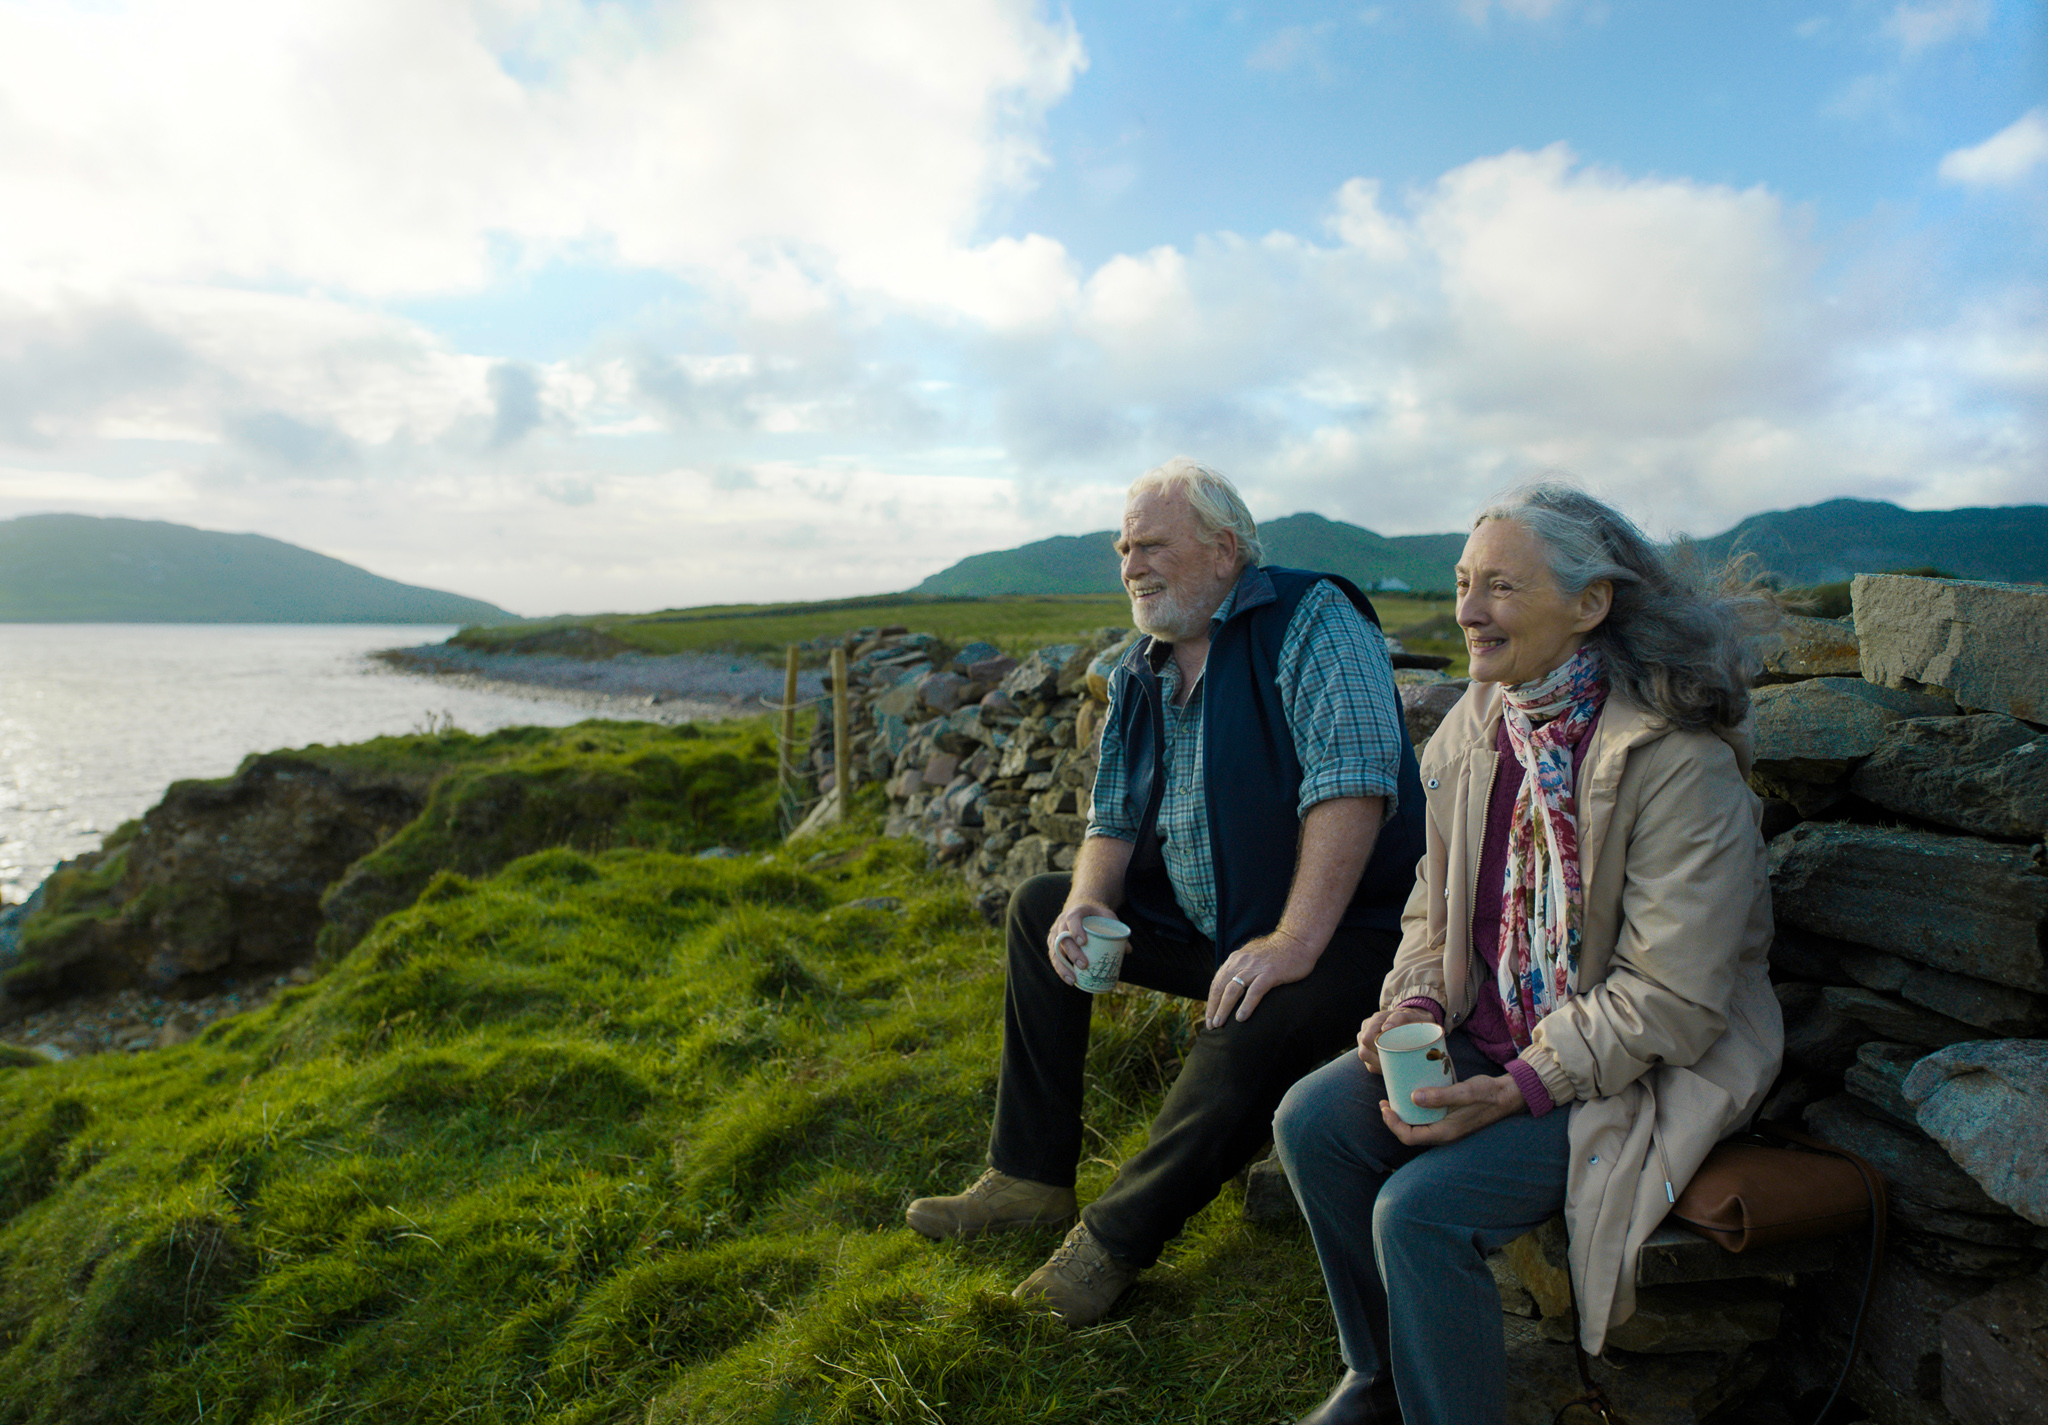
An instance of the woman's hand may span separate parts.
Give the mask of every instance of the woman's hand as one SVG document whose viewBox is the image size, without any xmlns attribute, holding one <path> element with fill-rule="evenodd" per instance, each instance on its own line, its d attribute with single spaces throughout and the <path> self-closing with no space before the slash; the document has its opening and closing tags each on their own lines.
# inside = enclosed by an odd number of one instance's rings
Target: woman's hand
<svg viewBox="0 0 2048 1425">
<path fill-rule="evenodd" d="M 1435 1023 L 1434 1016 L 1418 1007 L 1397 1007 L 1379 1011 L 1362 1023 L 1357 1035 L 1358 1057 L 1371 1073 L 1380 1074 L 1381 1069 L 1376 1048 L 1377 1038 L 1391 1028 L 1402 1024 L 1418 1022 Z"/>
<path fill-rule="evenodd" d="M 1405 1144 L 1419 1147 L 1434 1146 L 1454 1142 L 1493 1123 L 1527 1111 L 1527 1103 L 1518 1084 L 1508 1074 L 1465 1080 L 1443 1088 L 1419 1088 L 1410 1096 L 1417 1107 L 1449 1109 L 1445 1118 L 1431 1124 L 1411 1125 L 1400 1119 L 1389 1100 L 1381 1100 L 1382 1116 L 1390 1130 Z"/>
</svg>

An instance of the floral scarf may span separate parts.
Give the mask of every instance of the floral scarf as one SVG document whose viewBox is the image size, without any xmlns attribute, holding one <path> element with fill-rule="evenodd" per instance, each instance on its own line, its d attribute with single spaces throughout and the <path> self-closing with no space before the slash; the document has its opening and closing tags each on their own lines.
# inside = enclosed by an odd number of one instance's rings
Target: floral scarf
<svg viewBox="0 0 2048 1425">
<path fill-rule="evenodd" d="M 1503 688 L 1503 718 L 1510 745 L 1526 773 L 1509 824 L 1497 984 L 1514 1044 L 1527 1047 L 1534 1023 L 1572 997 L 1579 965 L 1583 898 L 1578 853 L 1578 829 L 1572 750 L 1603 707 L 1609 687 L 1598 652 L 1584 648 L 1544 678 Z"/>
</svg>

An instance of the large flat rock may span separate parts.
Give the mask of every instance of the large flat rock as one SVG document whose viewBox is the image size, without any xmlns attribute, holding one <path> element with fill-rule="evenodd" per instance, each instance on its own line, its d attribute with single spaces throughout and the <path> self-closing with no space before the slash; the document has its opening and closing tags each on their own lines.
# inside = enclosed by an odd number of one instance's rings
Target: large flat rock
<svg viewBox="0 0 2048 1425">
<path fill-rule="evenodd" d="M 1944 698 L 1872 684 L 1859 678 L 1826 677 L 1756 689 L 1753 694 L 1756 766 L 1763 771 L 1807 781 L 1821 781 L 1836 776 L 1873 752 L 1890 726 L 1903 719 L 1938 718 L 1952 714 L 1952 705 Z"/>
<path fill-rule="evenodd" d="M 1916 1106 L 1917 1122 L 1990 1197 L 2035 1223 L 2048 1226 L 2048 1158 L 2041 1146 L 2048 1141 L 2048 1040 L 1985 1040 L 1950 1047 L 1922 1059 L 1903 1082 L 1904 1097 Z"/>
<path fill-rule="evenodd" d="M 1981 1032 L 1975 1027 L 1868 989 L 1830 986 L 1823 991 L 1828 1004 L 1837 1013 L 1860 1021 L 1881 1038 L 1936 1049 L 1981 1038 Z"/>
<path fill-rule="evenodd" d="M 2042 927 L 2048 916 L 2048 876 L 2036 870 L 2027 848 L 1934 833 L 1857 825 L 1805 823 L 1773 840 L 1769 851 L 1774 910 L 1779 920 L 1825 935 L 1881 949 L 1926 965 L 2028 991 L 2048 991 L 2048 963 L 2044 963 Z"/>
<path fill-rule="evenodd" d="M 1941 691 L 1967 709 L 1999 712 L 2032 722 L 2048 722 L 2048 663 L 2040 655 L 2048 643 L 2048 587 L 1866 574 L 1852 580 L 1851 598 L 1863 678 L 1891 687 Z"/>
<path fill-rule="evenodd" d="M 1882 732 L 1867 761 L 1854 771 L 1848 785 L 1856 794 L 1887 809 L 1982 836 L 2037 839 L 2048 826 L 2048 735 L 2004 714 L 1988 713 L 1961 717 L 1914 718 L 1894 722 Z"/>
<path fill-rule="evenodd" d="M 1841 945 L 1834 962 L 1841 972 L 1869 989 L 1894 993 L 1915 1005 L 1983 1032 L 1955 1034 L 1938 1042 L 1945 1043 L 1989 1037 L 2036 1037 L 2048 1030 L 2048 998 L 1946 971 L 1920 966 L 1896 956 L 1864 947 Z M 1780 971 L 1780 945 L 1787 935 L 1782 930 L 1772 949 L 1772 970 Z M 1937 1040 L 1898 1035 L 1916 1043 L 1935 1044 Z M 1804 978 L 1827 979 L 1826 975 L 1809 975 Z M 1795 945 L 1787 958 L 1803 947 Z M 1815 939 L 1813 944 L 1835 944 Z"/>
</svg>

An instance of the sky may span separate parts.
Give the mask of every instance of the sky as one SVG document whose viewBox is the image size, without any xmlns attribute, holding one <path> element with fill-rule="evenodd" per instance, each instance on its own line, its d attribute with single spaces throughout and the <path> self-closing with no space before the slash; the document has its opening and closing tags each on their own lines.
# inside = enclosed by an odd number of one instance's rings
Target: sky
<svg viewBox="0 0 2048 1425">
<path fill-rule="evenodd" d="M 1497 491 L 1557 471 L 1618 502 L 1654 534 L 1716 534 L 1749 514 L 1851 495 L 1921 509 L 2048 502 L 2048 7 L 2036 0 L 1398 0 L 1376 4 L 913 0 L 0 0 L 0 517 L 60 510 L 255 532 L 530 615 L 845 596 L 903 589 L 971 553 L 1114 526 L 1130 479 L 1177 453 L 1230 473 L 1260 520 L 1307 510 L 1390 534 L 1456 530 Z"/>
</svg>

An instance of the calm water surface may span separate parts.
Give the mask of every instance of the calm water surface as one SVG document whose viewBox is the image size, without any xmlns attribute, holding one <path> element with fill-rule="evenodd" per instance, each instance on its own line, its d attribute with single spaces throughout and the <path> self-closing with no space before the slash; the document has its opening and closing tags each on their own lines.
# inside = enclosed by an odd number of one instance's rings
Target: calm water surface
<svg viewBox="0 0 2048 1425">
<path fill-rule="evenodd" d="M 412 732 L 447 713 L 463 731 L 485 732 L 513 724 L 564 726 L 594 716 L 586 705 L 549 698 L 543 690 L 479 691 L 394 672 L 365 656 L 374 649 L 439 641 L 455 629 L 414 626 L 0 625 L 0 900 L 22 901 L 57 862 L 98 845 L 103 834 L 154 805 L 172 780 L 227 775 L 251 752 Z"/>
</svg>

